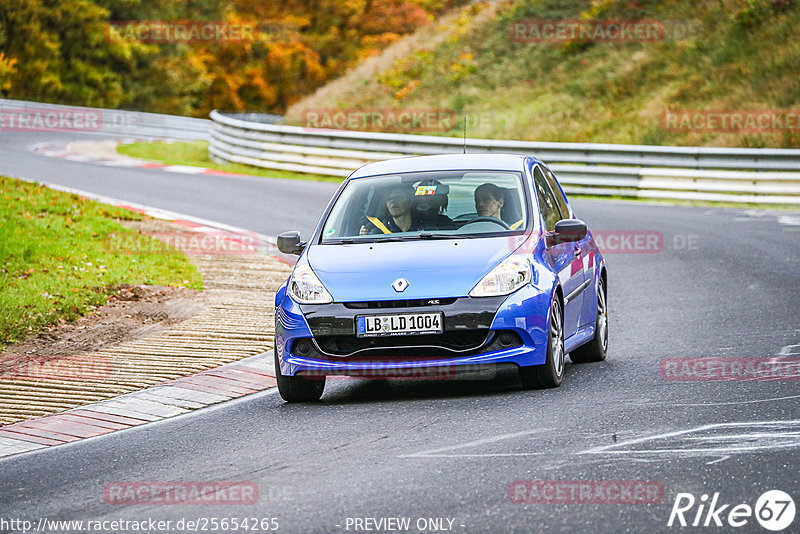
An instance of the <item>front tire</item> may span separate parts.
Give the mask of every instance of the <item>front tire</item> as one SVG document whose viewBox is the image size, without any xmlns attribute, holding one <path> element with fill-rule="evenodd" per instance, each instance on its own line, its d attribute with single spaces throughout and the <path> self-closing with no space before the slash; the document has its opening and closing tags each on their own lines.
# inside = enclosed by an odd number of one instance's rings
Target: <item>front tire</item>
<svg viewBox="0 0 800 534">
<path fill-rule="evenodd" d="M 313 379 L 309 379 L 298 376 L 283 376 L 281 372 L 277 353 L 275 353 L 275 371 L 279 394 L 284 401 L 292 403 L 297 402 L 314 402 L 320 399 L 323 393 L 327 377 L 323 376 Z"/>
<path fill-rule="evenodd" d="M 562 304 L 558 296 L 555 295 L 551 306 L 546 359 L 545 363 L 541 365 L 519 367 L 519 375 L 524 390 L 559 387 L 562 382 L 565 364 Z"/>
<path fill-rule="evenodd" d="M 599 362 L 605 360 L 607 355 L 608 335 L 608 310 L 605 283 L 601 277 L 598 283 L 598 292 L 596 321 L 594 338 L 590 342 L 575 349 L 570 354 L 570 359 L 575 363 L 582 363 Z"/>
</svg>

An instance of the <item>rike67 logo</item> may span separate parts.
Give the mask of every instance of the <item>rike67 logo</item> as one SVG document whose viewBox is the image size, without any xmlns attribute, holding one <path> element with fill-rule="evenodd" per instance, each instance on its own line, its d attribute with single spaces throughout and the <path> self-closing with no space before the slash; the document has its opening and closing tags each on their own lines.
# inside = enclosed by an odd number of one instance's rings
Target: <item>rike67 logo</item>
<svg viewBox="0 0 800 534">
<path fill-rule="evenodd" d="M 780 490 L 771 490 L 762 494 L 757 500 L 754 507 L 747 503 L 731 504 L 720 502 L 720 493 L 716 492 L 711 496 L 704 494 L 698 499 L 692 493 L 678 493 L 672 507 L 667 526 L 717 527 L 736 528 L 749 525 L 748 531 L 752 529 L 753 519 L 765 529 L 771 531 L 783 531 L 793 524 L 796 513 L 795 502 L 789 494 Z"/>
</svg>

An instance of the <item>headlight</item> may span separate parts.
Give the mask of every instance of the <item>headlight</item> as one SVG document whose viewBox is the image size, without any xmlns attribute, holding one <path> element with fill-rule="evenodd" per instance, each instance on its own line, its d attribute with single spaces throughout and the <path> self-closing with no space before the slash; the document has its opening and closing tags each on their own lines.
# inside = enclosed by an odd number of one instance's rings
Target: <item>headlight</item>
<svg viewBox="0 0 800 534">
<path fill-rule="evenodd" d="M 532 274 L 530 261 L 525 257 L 518 255 L 511 255 L 489 272 L 472 290 L 469 295 L 472 297 L 480 297 L 497 296 L 510 294 L 531 281 Z"/>
<path fill-rule="evenodd" d="M 295 301 L 301 304 L 325 304 L 330 303 L 334 300 L 330 294 L 313 271 L 307 262 L 297 263 L 291 277 L 289 284 L 289 294 Z"/>
</svg>

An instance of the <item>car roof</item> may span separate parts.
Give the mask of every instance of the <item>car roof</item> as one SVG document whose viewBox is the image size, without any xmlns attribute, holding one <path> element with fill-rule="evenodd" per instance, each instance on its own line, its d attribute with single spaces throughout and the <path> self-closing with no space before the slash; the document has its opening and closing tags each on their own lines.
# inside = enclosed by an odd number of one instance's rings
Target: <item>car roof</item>
<svg viewBox="0 0 800 534">
<path fill-rule="evenodd" d="M 369 176 L 427 171 L 472 170 L 523 171 L 524 161 L 531 156 L 504 154 L 448 154 L 444 155 L 418 156 L 391 159 L 364 165 L 358 169 L 349 178 L 354 179 Z"/>
</svg>

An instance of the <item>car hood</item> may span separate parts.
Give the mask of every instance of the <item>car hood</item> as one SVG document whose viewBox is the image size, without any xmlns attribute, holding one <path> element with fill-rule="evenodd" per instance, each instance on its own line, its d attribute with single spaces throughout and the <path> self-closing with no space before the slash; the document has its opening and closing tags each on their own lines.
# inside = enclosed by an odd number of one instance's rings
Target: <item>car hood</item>
<svg viewBox="0 0 800 534">
<path fill-rule="evenodd" d="M 337 302 L 346 302 L 430 298 L 464 297 L 496 265 L 509 255 L 510 238 L 506 237 L 449 240 L 428 240 L 362 244 L 314 245 L 309 248 L 307 257 L 311 267 Z M 391 285 L 399 278 L 404 278 L 410 283 L 403 292 L 396 292 Z"/>
</svg>

